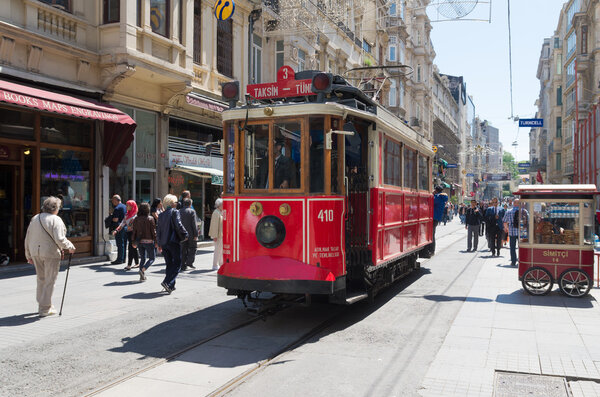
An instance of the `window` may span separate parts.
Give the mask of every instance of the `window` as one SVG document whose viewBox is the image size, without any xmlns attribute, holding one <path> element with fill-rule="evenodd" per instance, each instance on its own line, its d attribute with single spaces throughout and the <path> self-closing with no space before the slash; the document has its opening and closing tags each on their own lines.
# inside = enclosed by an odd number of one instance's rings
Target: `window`
<svg viewBox="0 0 600 397">
<path fill-rule="evenodd" d="M 567 53 L 566 58 L 568 59 L 574 52 L 576 48 L 576 35 L 574 31 L 567 37 Z"/>
<path fill-rule="evenodd" d="M 557 138 L 561 138 L 562 136 L 562 117 L 556 117 L 556 136 Z"/>
<path fill-rule="evenodd" d="M 561 162 L 561 153 L 556 153 L 556 169 L 557 171 L 561 171 L 562 167 Z"/>
<path fill-rule="evenodd" d="M 397 6 L 395 1 L 391 1 L 390 3 L 389 10 L 389 15 L 392 16 L 396 16 L 397 14 Z"/>
<path fill-rule="evenodd" d="M 389 139 L 386 139 L 384 149 L 384 184 L 398 186 L 402 186 L 402 176 L 401 171 L 402 167 L 401 152 L 401 145 L 398 143 Z"/>
<path fill-rule="evenodd" d="M 41 141 L 51 143 L 73 146 L 92 147 L 92 125 L 89 121 L 84 121 L 43 116 L 42 115 L 40 128 L 41 132 Z"/>
<path fill-rule="evenodd" d="M 306 53 L 304 50 L 298 49 L 298 67 L 297 72 L 299 72 L 305 70 L 306 60 Z"/>
<path fill-rule="evenodd" d="M 556 102 L 557 106 L 562 106 L 562 86 L 558 86 L 556 90 Z"/>
<path fill-rule="evenodd" d="M 269 155 L 269 126 L 265 124 L 247 126 L 244 131 L 244 185 L 245 189 L 268 189 Z"/>
<path fill-rule="evenodd" d="M 39 0 L 42 2 L 50 5 L 56 8 L 60 9 L 64 11 L 71 12 L 71 0 Z"/>
<path fill-rule="evenodd" d="M 231 18 L 225 21 L 217 21 L 217 68 L 218 72 L 228 77 L 233 78 L 233 22 Z"/>
<path fill-rule="evenodd" d="M 397 60 L 397 37 L 395 36 L 390 36 L 389 41 L 388 59 L 392 62 L 396 62 Z"/>
<path fill-rule="evenodd" d="M 430 191 L 429 182 L 429 177 L 431 173 L 429 169 L 429 162 L 426 156 L 419 155 L 419 167 L 418 171 L 419 179 L 419 184 L 418 189 L 423 190 Z"/>
<path fill-rule="evenodd" d="M 105 24 L 119 22 L 120 20 L 120 0 L 103 0 L 103 23 Z"/>
<path fill-rule="evenodd" d="M 13 109 L 0 108 L 0 137 L 7 138 L 25 140 L 35 140 L 34 131 L 35 121 L 34 113 L 28 112 L 24 112 Z"/>
<path fill-rule="evenodd" d="M 399 83 L 399 101 L 398 103 L 400 107 L 403 107 L 404 105 L 404 95 L 405 91 L 404 88 L 404 84 L 402 80 L 400 80 Z"/>
<path fill-rule="evenodd" d="M 579 220 L 580 218 L 579 203 L 551 202 L 543 203 L 537 202 L 533 202 L 534 234 L 534 242 L 540 244 L 579 245 L 580 241 L 580 235 Z"/>
<path fill-rule="evenodd" d="M 273 125 L 273 157 L 274 189 L 296 189 L 301 187 L 301 124 L 298 122 L 279 122 Z"/>
<path fill-rule="evenodd" d="M 144 1 L 142 0 L 138 0 L 136 1 L 137 5 L 137 9 L 136 24 L 138 27 L 142 27 L 142 23 L 143 7 Z"/>
<path fill-rule="evenodd" d="M 136 156 L 135 160 L 136 168 L 151 169 L 156 169 L 156 126 L 157 122 L 156 117 L 156 113 L 139 110 L 136 110 L 136 119 L 137 127 L 135 133 L 135 146 Z"/>
<path fill-rule="evenodd" d="M 404 161 L 403 165 L 404 171 L 404 179 L 403 186 L 407 188 L 413 189 L 417 189 L 417 156 L 415 151 L 404 146 Z"/>
<path fill-rule="evenodd" d="M 568 87 L 575 82 L 575 63 L 573 59 L 567 66 L 566 68 L 566 72 L 567 76 L 566 75 L 567 87 Z"/>
<path fill-rule="evenodd" d="M 283 65 L 284 67 L 284 41 L 279 39 L 276 43 L 276 69 L 279 70 Z"/>
<path fill-rule="evenodd" d="M 194 27 L 193 50 L 193 61 L 197 64 L 201 64 L 202 62 L 201 39 L 202 37 L 201 9 L 201 0 L 194 0 Z"/>
<path fill-rule="evenodd" d="M 365 40 L 363 38 L 363 50 L 369 53 L 371 53 L 372 49 L 372 45 Z"/>
<path fill-rule="evenodd" d="M 562 74 L 562 54 L 557 54 L 556 61 L 556 74 L 558 75 Z"/>
<path fill-rule="evenodd" d="M 324 117 L 311 117 L 309 123 L 309 164 L 310 172 L 309 176 L 310 180 L 310 193 L 324 193 Z M 337 140 L 336 135 L 333 135 L 332 143 Z M 337 156 L 334 160 L 332 155 L 332 161 L 337 161 Z"/>
<path fill-rule="evenodd" d="M 560 48 L 560 39 L 559 37 L 555 37 L 554 40 L 554 48 Z"/>
<path fill-rule="evenodd" d="M 574 0 L 571 4 L 567 11 L 567 24 L 566 28 L 567 32 L 570 29 L 572 25 L 572 21 L 574 14 L 578 12 L 580 7 L 580 0 Z"/>
<path fill-rule="evenodd" d="M 253 83 L 257 84 L 262 82 L 261 75 L 262 77 L 262 38 L 254 33 L 253 37 L 252 50 L 252 75 Z"/>
<path fill-rule="evenodd" d="M 169 21 L 170 0 L 150 0 L 150 24 L 153 32 L 166 37 L 169 37 L 169 27 L 170 19 Z"/>
<path fill-rule="evenodd" d="M 397 84 L 395 79 L 391 79 L 390 81 L 389 100 L 389 107 L 393 107 L 397 106 Z"/>
<path fill-rule="evenodd" d="M 224 128 L 224 136 L 226 147 L 225 153 L 226 155 L 226 170 L 227 174 L 225 176 L 225 191 L 228 193 L 234 193 L 235 173 L 235 130 L 236 132 L 235 124 L 231 122 L 226 122 Z"/>
</svg>

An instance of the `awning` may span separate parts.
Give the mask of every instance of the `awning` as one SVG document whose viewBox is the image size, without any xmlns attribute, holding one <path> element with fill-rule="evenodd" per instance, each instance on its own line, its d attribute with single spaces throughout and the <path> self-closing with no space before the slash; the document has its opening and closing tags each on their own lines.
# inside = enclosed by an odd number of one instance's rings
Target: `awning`
<svg viewBox="0 0 600 397">
<path fill-rule="evenodd" d="M 100 121 L 104 122 L 103 157 L 104 164 L 115 170 L 133 140 L 136 123 L 130 116 L 111 106 L 49 91 L 9 82 L 4 80 L 0 80 L 0 101 L 11 104 L 54 113 L 75 117 Z"/>
<path fill-rule="evenodd" d="M 223 177 L 223 171 L 216 169 L 212 168 L 195 166 L 185 165 L 176 164 L 173 168 L 173 170 L 178 171 L 185 172 L 193 175 L 202 176 L 196 174 L 212 175 L 219 176 Z"/>
</svg>

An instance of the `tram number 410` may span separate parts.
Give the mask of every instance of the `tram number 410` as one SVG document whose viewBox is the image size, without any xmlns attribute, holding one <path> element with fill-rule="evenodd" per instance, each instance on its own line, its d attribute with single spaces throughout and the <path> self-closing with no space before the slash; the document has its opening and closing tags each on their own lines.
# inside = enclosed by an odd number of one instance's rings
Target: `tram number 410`
<svg viewBox="0 0 600 397">
<path fill-rule="evenodd" d="M 333 210 L 320 210 L 317 217 L 322 222 L 333 222 L 334 218 L 334 214 Z"/>
</svg>

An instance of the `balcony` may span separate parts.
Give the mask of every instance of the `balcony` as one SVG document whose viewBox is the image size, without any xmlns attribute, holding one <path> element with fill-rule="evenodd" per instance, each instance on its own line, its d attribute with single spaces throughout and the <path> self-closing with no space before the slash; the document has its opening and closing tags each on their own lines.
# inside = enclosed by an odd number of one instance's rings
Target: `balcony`
<svg viewBox="0 0 600 397">
<path fill-rule="evenodd" d="M 564 175 L 572 175 L 574 172 L 574 163 L 572 162 L 565 164 L 564 169 Z"/>
<path fill-rule="evenodd" d="M 88 24 L 86 21 L 70 13 L 43 3 L 38 1 L 24 0 L 25 10 L 25 23 L 26 29 L 36 32 L 48 37 L 72 44 L 76 43 L 82 46 L 86 45 L 86 31 Z"/>
</svg>

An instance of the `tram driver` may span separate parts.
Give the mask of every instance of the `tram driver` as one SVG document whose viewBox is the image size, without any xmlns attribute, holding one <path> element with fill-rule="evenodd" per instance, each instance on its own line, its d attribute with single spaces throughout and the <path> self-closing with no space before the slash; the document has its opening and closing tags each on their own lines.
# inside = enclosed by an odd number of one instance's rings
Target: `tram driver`
<svg viewBox="0 0 600 397">
<path fill-rule="evenodd" d="M 274 185 L 276 189 L 285 189 L 290 188 L 290 183 L 292 179 L 292 172 L 291 159 L 283 154 L 284 141 L 278 138 L 274 143 L 273 147 L 274 149 L 274 156 L 275 160 L 274 167 Z"/>
</svg>

